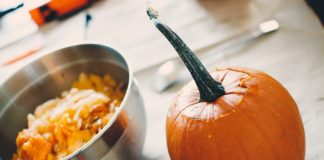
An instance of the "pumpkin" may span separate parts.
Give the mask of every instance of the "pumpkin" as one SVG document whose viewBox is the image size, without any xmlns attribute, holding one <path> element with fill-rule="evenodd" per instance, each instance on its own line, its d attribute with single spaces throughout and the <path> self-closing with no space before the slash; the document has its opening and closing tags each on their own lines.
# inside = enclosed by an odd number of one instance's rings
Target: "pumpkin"
<svg viewBox="0 0 324 160">
<path fill-rule="evenodd" d="M 148 9 L 148 14 L 155 25 L 171 43 L 178 53 L 191 73 L 193 80 L 186 85 L 180 90 L 172 103 L 167 116 L 166 131 L 168 149 L 171 159 L 176 160 L 303 160 L 305 156 L 305 139 L 304 130 L 298 108 L 293 98 L 283 86 L 277 81 L 265 73 L 251 69 L 239 67 L 217 68 L 209 73 L 198 59 L 177 34 L 172 31 L 169 27 L 159 21 L 156 15 L 152 9 Z"/>
</svg>

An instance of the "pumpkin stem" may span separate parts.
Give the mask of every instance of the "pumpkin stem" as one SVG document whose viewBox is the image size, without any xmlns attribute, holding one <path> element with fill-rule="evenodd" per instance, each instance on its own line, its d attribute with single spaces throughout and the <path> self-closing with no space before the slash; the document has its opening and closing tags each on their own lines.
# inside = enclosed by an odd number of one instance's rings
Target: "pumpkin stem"
<svg viewBox="0 0 324 160">
<path fill-rule="evenodd" d="M 157 11 L 151 8 L 147 8 L 147 13 L 150 18 L 153 22 L 154 24 L 160 31 L 168 40 L 172 45 L 179 55 L 186 66 L 190 72 L 199 90 L 200 94 L 200 101 L 203 102 L 212 102 L 214 101 L 221 96 L 225 94 L 225 92 L 224 88 L 221 83 L 215 81 L 205 68 L 200 61 L 195 55 L 188 47 L 179 36 L 166 25 L 159 21 L 158 18 Z"/>
</svg>

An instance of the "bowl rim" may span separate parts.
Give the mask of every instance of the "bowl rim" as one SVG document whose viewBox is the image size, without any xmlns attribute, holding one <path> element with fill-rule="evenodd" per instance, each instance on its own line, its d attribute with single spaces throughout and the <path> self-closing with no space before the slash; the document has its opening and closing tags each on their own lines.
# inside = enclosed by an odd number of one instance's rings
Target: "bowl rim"
<svg viewBox="0 0 324 160">
<path fill-rule="evenodd" d="M 66 159 L 70 159 L 74 157 L 81 152 L 86 149 L 98 140 L 112 125 L 114 123 L 121 113 L 121 111 L 125 108 L 126 104 L 125 104 L 128 100 L 130 96 L 133 83 L 134 83 L 133 75 L 133 71 L 130 65 L 129 66 L 129 62 L 125 56 L 125 54 L 117 47 L 111 44 L 106 43 L 102 42 L 94 41 L 84 41 L 68 47 L 83 45 L 99 45 L 105 47 L 107 47 L 111 49 L 121 56 L 125 62 L 127 66 L 129 78 L 128 77 L 128 82 L 126 92 L 121 104 L 120 105 L 118 109 L 114 114 L 113 116 L 105 126 L 87 142 L 82 146 L 73 152 L 62 158 L 65 160 Z M 63 48 L 62 48 L 60 49 L 65 49 Z"/>
<path fill-rule="evenodd" d="M 59 51 L 73 47 L 81 46 L 86 45 L 97 45 L 102 47 L 109 48 L 115 54 L 117 54 L 121 56 L 125 63 L 127 68 L 126 67 L 128 74 L 128 82 L 125 95 L 119 107 L 107 124 L 96 134 L 87 142 L 82 146 L 73 152 L 62 158 L 63 159 L 70 159 L 74 157 L 86 149 L 99 139 L 112 125 L 114 123 L 121 113 L 121 111 L 125 108 L 126 104 L 127 103 L 131 93 L 131 90 L 135 81 L 133 77 L 133 70 L 131 66 L 128 64 L 130 64 L 124 53 L 119 48 L 114 45 L 113 44 L 101 41 L 89 40 L 84 40 L 86 41 L 67 43 L 64 44 L 48 50 L 47 50 L 43 52 L 45 53 L 35 57 L 29 61 L 25 64 L 21 66 L 10 74 L 2 81 L 0 82 L 0 86 L 3 86 L 5 84 L 13 77 L 26 67 L 38 61 L 47 56 L 52 55 L 56 53 L 59 53 Z"/>
</svg>

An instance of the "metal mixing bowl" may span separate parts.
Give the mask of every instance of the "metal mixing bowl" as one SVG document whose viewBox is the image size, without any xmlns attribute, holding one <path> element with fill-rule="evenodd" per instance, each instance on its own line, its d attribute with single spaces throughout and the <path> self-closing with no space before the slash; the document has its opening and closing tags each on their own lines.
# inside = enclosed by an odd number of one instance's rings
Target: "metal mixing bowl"
<svg viewBox="0 0 324 160">
<path fill-rule="evenodd" d="M 27 113 L 33 113 L 36 106 L 52 98 L 59 96 L 62 91 L 70 89 L 73 82 L 77 80 L 80 72 L 90 73 L 94 73 L 102 75 L 108 73 L 118 81 L 124 81 L 127 85 L 126 94 L 119 109 L 108 124 L 85 145 L 64 159 L 79 159 L 84 160 L 111 159 L 115 160 L 124 159 L 138 159 L 142 151 L 146 127 L 145 111 L 141 95 L 128 63 L 118 50 L 104 44 L 96 43 L 81 43 L 73 45 L 54 51 L 39 58 L 24 67 L 3 82 L 0 87 L 0 159 L 6 160 L 11 158 L 16 149 L 15 140 L 18 132 L 27 127 Z"/>
</svg>

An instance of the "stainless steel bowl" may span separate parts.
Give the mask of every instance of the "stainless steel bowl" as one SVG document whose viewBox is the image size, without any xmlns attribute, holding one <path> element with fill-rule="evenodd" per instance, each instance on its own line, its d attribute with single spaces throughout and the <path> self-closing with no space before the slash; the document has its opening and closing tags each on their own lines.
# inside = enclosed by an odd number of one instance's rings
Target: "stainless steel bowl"
<svg viewBox="0 0 324 160">
<path fill-rule="evenodd" d="M 103 74 L 108 73 L 118 81 L 124 81 L 127 85 L 126 95 L 123 100 L 120 108 L 109 123 L 94 137 L 84 146 L 75 152 L 64 158 L 67 159 L 87 159 L 91 160 L 104 159 L 111 159 L 115 160 L 124 159 L 138 159 L 142 151 L 146 127 L 146 118 L 142 98 L 135 80 L 133 77 L 132 71 L 127 62 L 120 52 L 114 48 L 104 44 L 96 43 L 82 43 L 69 46 L 52 52 L 32 62 L 18 71 L 2 83 L 0 87 L 0 159 L 10 159 L 16 150 L 15 139 L 19 131 L 27 126 L 27 114 L 33 112 L 36 106 L 44 102 L 49 99 L 59 96 L 62 91 L 70 89 L 72 82 L 76 81 L 81 72 Z"/>
</svg>

